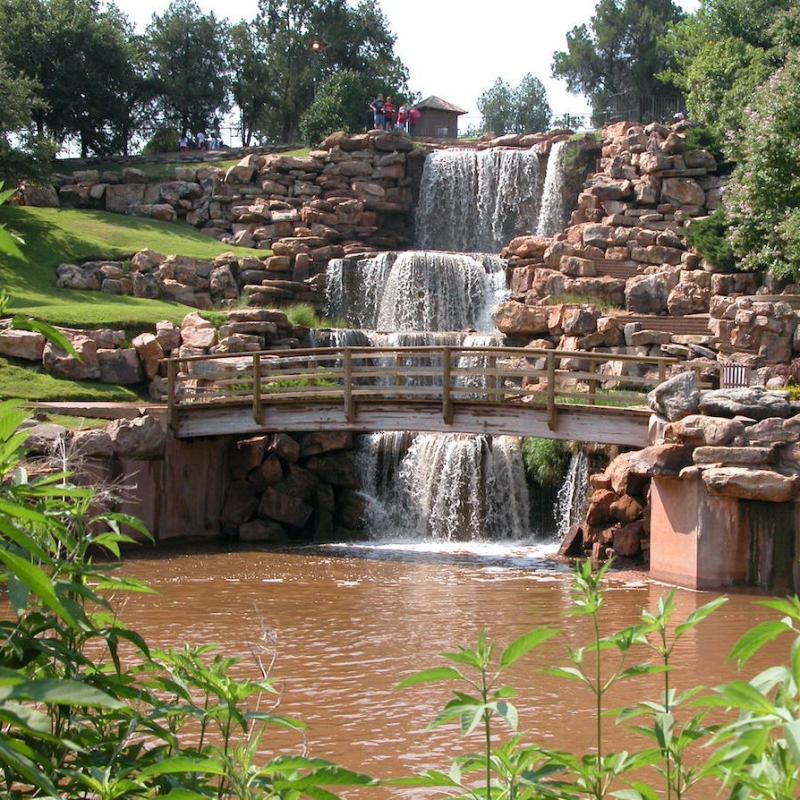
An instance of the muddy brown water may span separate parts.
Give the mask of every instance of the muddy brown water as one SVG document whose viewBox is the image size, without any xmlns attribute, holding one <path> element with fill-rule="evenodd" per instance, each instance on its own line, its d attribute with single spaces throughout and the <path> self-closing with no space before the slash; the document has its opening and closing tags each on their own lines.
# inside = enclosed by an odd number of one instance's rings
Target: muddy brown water
<svg viewBox="0 0 800 800">
<path fill-rule="evenodd" d="M 565 648 L 587 642 L 588 627 L 569 615 L 570 577 L 565 568 L 543 560 L 539 549 L 492 546 L 474 547 L 471 552 L 439 548 L 383 546 L 275 553 L 253 550 L 196 553 L 176 552 L 126 559 L 123 573 L 149 581 L 159 593 L 157 597 L 136 595 L 127 600 L 121 615 L 154 645 L 175 646 L 219 643 L 225 652 L 243 657 L 242 674 L 259 675 L 251 654 L 269 640 L 276 648 L 273 676 L 282 693 L 280 712 L 301 718 L 309 725 L 307 737 L 310 754 L 382 777 L 403 775 L 424 769 L 445 767 L 449 757 L 469 751 L 454 726 L 431 733 L 424 729 L 448 697 L 445 689 L 431 686 L 396 691 L 395 684 L 410 673 L 440 663 L 437 653 L 473 643 L 483 626 L 501 646 L 537 625 L 559 627 L 564 633 L 512 668 L 507 681 L 519 690 L 520 728 L 528 741 L 579 752 L 593 746 L 592 698 L 578 685 L 541 675 L 542 668 L 569 664 Z M 682 690 L 699 682 L 713 686 L 741 675 L 747 677 L 788 653 L 788 640 L 756 659 L 741 674 L 725 658 L 744 630 L 772 615 L 747 595 L 733 595 L 717 615 L 680 641 L 674 655 L 673 685 Z M 604 612 L 605 632 L 636 622 L 642 607 L 652 607 L 668 587 L 614 576 L 609 581 Z M 659 684 L 648 678 L 629 685 L 612 700 L 619 705 L 658 695 Z M 715 595 L 678 591 L 677 601 L 680 620 Z M 637 739 L 606 722 L 609 749 L 637 746 Z M 294 735 L 277 743 L 281 747 L 298 742 Z"/>
</svg>

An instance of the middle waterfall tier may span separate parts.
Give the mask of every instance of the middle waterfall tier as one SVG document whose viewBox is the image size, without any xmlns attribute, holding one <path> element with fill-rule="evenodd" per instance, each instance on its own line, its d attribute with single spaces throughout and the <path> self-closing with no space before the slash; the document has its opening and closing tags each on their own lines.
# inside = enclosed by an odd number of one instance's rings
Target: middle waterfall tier
<svg viewBox="0 0 800 800">
<path fill-rule="evenodd" d="M 492 311 L 507 296 L 505 262 L 497 256 L 477 254 L 469 255 L 420 251 L 381 253 L 373 257 L 351 257 L 331 260 L 327 273 L 327 316 L 344 320 L 353 327 L 389 331 L 454 331 L 469 329 L 490 332 L 494 329 Z"/>
</svg>

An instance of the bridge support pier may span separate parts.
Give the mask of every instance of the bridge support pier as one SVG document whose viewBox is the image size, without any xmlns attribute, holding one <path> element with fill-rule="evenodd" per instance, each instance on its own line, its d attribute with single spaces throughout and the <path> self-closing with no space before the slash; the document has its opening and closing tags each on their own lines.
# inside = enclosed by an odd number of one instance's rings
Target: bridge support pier
<svg viewBox="0 0 800 800">
<path fill-rule="evenodd" d="M 657 476 L 652 479 L 650 501 L 651 511 L 650 534 L 650 578 L 698 590 L 724 589 L 735 586 L 746 586 L 777 593 L 790 593 L 800 588 L 800 566 L 796 563 L 800 550 L 800 505 L 793 503 L 766 503 L 710 494 L 698 476 L 684 478 Z"/>
</svg>

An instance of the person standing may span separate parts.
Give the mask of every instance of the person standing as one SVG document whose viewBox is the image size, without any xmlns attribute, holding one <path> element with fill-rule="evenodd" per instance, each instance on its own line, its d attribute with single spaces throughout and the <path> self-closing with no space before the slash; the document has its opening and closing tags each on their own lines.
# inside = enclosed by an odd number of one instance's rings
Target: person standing
<svg viewBox="0 0 800 800">
<path fill-rule="evenodd" d="M 393 128 L 395 120 L 395 106 L 390 96 L 387 96 L 384 105 L 385 129 L 390 132 Z"/>
<path fill-rule="evenodd" d="M 378 94 L 370 105 L 372 109 L 374 117 L 374 127 L 382 129 L 385 127 L 385 116 L 384 109 L 385 105 L 382 93 Z"/>
<path fill-rule="evenodd" d="M 404 104 L 399 107 L 397 115 L 397 129 L 401 131 L 406 131 L 406 128 L 408 120 L 408 110 L 405 104 Z"/>
<path fill-rule="evenodd" d="M 197 132 L 196 137 L 197 145 L 198 149 L 202 150 L 206 149 L 206 136 L 205 132 L 201 130 Z"/>
<path fill-rule="evenodd" d="M 422 115 L 420 110 L 416 107 L 412 107 L 409 111 L 408 116 L 408 127 L 409 135 L 413 137 L 415 135 L 416 127 Z"/>
</svg>

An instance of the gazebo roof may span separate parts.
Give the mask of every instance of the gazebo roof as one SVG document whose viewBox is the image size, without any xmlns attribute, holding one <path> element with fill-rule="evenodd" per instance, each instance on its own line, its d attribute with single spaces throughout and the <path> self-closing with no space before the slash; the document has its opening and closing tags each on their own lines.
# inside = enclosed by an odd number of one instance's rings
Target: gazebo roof
<svg viewBox="0 0 800 800">
<path fill-rule="evenodd" d="M 450 112 L 460 115 L 467 114 L 467 111 L 442 99 L 437 96 L 432 95 L 413 105 L 414 108 L 436 110 Z"/>
</svg>

